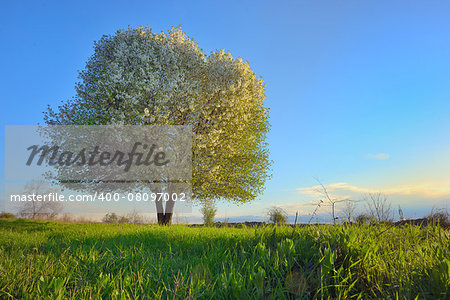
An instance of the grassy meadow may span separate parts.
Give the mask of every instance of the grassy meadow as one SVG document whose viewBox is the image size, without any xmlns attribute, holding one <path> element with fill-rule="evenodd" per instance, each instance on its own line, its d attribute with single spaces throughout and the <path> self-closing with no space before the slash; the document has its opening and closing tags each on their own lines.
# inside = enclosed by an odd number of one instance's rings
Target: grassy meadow
<svg viewBox="0 0 450 300">
<path fill-rule="evenodd" d="M 408 225 L 400 226 L 378 225 L 374 226 L 316 225 L 293 228 L 288 226 L 269 226 L 257 228 L 195 227 L 176 225 L 168 227 L 126 224 L 80 224 L 19 220 L 0 220 L 0 298 L 38 299 L 42 298 L 61 299 L 294 299 L 450 299 L 450 266 L 449 231 L 435 225 L 426 226 Z"/>
</svg>

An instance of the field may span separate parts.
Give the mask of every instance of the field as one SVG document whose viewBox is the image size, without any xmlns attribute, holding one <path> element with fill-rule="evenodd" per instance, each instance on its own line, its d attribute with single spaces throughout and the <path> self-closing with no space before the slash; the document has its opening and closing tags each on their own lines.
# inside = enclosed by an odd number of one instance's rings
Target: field
<svg viewBox="0 0 450 300">
<path fill-rule="evenodd" d="M 186 299 L 305 299 L 320 298 L 345 299 L 351 298 L 450 299 L 450 266 L 449 231 L 435 225 L 423 227 L 415 225 L 393 226 L 383 225 L 337 226 L 317 225 L 294 228 L 286 226 L 255 228 L 209 228 L 178 225 L 166 227 L 125 224 L 76 224 L 19 220 L 0 220 L 0 298 L 14 298 L 37 299 L 41 298 L 110 299 Z"/>
</svg>

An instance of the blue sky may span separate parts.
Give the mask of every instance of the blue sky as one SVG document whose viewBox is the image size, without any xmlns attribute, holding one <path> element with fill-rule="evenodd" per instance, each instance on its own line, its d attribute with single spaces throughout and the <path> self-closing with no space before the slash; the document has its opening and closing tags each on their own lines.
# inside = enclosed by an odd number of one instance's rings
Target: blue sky
<svg viewBox="0 0 450 300">
<path fill-rule="evenodd" d="M 265 192 L 258 200 L 238 208 L 232 205 L 220 205 L 219 213 L 221 217 L 262 216 L 269 206 L 281 205 L 292 215 L 297 210 L 306 215 L 313 207 L 310 203 L 317 197 L 310 191 L 319 179 L 339 196 L 360 199 L 365 192 L 378 191 L 386 193 L 397 208 L 399 203 L 408 216 L 420 216 L 430 211 L 433 206 L 444 208 L 450 198 L 450 59 L 450 3 L 446 1 L 333 1 L 322 1 L 190 1 L 84 1 L 3 1 L 0 16 L 2 70 L 0 84 L 1 125 L 42 123 L 42 113 L 48 104 L 54 107 L 73 96 L 77 74 L 92 53 L 94 40 L 128 26 L 148 25 L 157 32 L 181 24 L 185 32 L 196 40 L 206 52 L 223 48 L 249 61 L 252 68 L 267 84 L 267 105 L 270 109 L 272 129 L 269 138 L 274 177 L 267 183 Z M 4 170 L 4 128 L 0 132 L 0 167 Z M 2 171 L 0 181 L 5 181 Z"/>
</svg>

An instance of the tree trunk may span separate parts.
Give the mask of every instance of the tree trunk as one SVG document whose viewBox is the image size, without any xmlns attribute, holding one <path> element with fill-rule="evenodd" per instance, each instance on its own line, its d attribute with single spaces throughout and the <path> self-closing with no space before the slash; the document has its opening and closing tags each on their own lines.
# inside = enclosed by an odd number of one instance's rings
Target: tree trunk
<svg viewBox="0 0 450 300">
<path fill-rule="evenodd" d="M 156 206 L 156 211 L 158 223 L 158 225 L 163 225 L 168 226 L 172 224 L 173 209 L 175 205 L 175 201 L 173 201 L 171 196 L 174 191 L 174 186 L 170 183 L 169 183 L 165 192 L 169 194 L 169 200 L 167 201 L 163 201 L 159 196 L 158 198 L 155 202 Z M 160 186 L 157 191 L 159 192 L 163 192 L 163 188 L 162 190 Z M 165 206 L 164 208 L 164 204 L 165 202 Z"/>
<path fill-rule="evenodd" d="M 172 212 L 169 212 L 165 213 L 157 213 L 157 217 L 158 225 L 167 225 L 167 226 L 171 225 L 171 221 L 173 213 Z"/>
<path fill-rule="evenodd" d="M 169 201 L 163 201 L 159 199 L 155 201 L 157 212 L 157 217 L 158 225 L 167 225 L 167 226 L 171 225 L 171 224 L 175 202 L 169 196 Z M 165 209 L 163 203 L 163 202 L 165 202 Z"/>
</svg>

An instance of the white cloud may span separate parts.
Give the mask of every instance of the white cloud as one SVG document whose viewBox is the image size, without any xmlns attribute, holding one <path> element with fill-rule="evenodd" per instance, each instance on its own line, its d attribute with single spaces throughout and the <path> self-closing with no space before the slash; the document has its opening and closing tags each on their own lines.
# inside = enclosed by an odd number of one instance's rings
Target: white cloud
<svg viewBox="0 0 450 300">
<path fill-rule="evenodd" d="M 366 159 L 367 159 L 384 160 L 389 159 L 390 155 L 385 153 L 379 153 L 375 154 L 369 154 L 365 155 Z"/>
<path fill-rule="evenodd" d="M 450 196 L 450 187 L 446 186 L 447 187 L 430 184 L 416 184 L 402 185 L 377 189 L 356 186 L 343 182 L 330 184 L 325 186 L 328 192 L 337 194 L 342 197 L 350 197 L 359 194 L 363 194 L 380 192 L 387 195 L 404 196 L 415 196 L 425 198 L 438 198 L 448 196 Z M 322 187 L 319 185 L 303 188 L 297 188 L 297 191 L 302 194 L 313 196 L 318 196 L 322 195 L 320 191 Z"/>
</svg>

